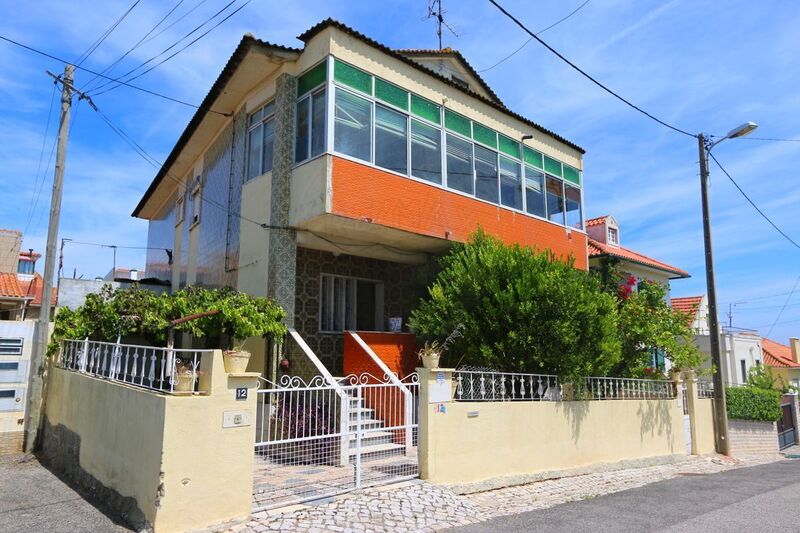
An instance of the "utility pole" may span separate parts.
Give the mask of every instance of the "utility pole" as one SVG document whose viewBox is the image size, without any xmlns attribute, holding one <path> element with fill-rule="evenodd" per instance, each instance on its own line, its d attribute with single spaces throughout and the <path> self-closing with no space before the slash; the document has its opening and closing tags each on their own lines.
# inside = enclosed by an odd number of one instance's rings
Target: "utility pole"
<svg viewBox="0 0 800 533">
<path fill-rule="evenodd" d="M 53 278 L 56 255 L 56 243 L 59 227 L 65 165 L 73 87 L 72 86 L 74 66 L 66 65 L 63 78 L 55 77 L 62 85 L 61 107 L 57 149 L 45 258 L 43 289 L 41 301 L 40 316 L 37 327 L 37 344 L 32 353 L 31 368 L 28 389 L 28 409 L 26 418 L 24 447 L 26 452 L 33 452 L 39 434 L 42 416 L 41 410 L 43 404 L 46 375 L 46 354 L 49 337 Z"/>
<path fill-rule="evenodd" d="M 729 455 L 730 451 L 728 435 L 728 422 L 724 384 L 722 377 L 720 339 L 713 260 L 708 189 L 708 159 L 706 139 L 702 133 L 697 136 L 699 151 L 703 223 L 704 235 L 705 259 L 709 315 L 710 344 L 712 364 L 715 369 L 713 376 L 714 391 L 716 438 L 716 451 L 724 455 Z"/>
</svg>

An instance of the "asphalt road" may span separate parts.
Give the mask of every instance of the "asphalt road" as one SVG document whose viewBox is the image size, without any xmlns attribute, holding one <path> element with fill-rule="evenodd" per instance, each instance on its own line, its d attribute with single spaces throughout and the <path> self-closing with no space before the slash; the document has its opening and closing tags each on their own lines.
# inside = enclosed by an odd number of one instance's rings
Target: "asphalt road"
<svg viewBox="0 0 800 533">
<path fill-rule="evenodd" d="M 117 524 L 40 464 L 36 459 L 29 456 L 16 456 L 12 458 L 5 457 L 0 459 L 0 533 L 36 533 L 41 532 L 54 533 L 101 532 L 130 533 L 129 529 Z"/>
<path fill-rule="evenodd" d="M 787 460 L 765 465 L 737 469 L 717 474 L 682 477 L 592 499 L 564 504 L 547 509 L 506 516 L 454 530 L 460 533 L 475 532 L 527 532 L 531 531 L 554 532 L 700 532 L 800 532 L 800 460 Z"/>
</svg>

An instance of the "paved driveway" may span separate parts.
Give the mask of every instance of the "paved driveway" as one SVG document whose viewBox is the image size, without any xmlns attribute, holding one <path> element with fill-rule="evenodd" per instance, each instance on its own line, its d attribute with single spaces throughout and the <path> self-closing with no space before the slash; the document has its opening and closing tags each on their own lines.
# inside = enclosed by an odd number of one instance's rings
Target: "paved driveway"
<svg viewBox="0 0 800 533">
<path fill-rule="evenodd" d="M 117 524 L 64 483 L 31 456 L 15 456 L 13 457 L 0 457 L 0 531 L 9 533 L 114 532 L 131 532 L 126 528 Z"/>
<path fill-rule="evenodd" d="M 500 517 L 454 530 L 465 533 L 490 532 L 519 532 L 526 531 L 614 533 L 659 531 L 670 532 L 720 532 L 767 531 L 771 533 L 800 531 L 800 460 L 787 460 L 764 465 L 738 469 L 712 475 L 686 476 L 596 498 L 529 512 Z"/>
</svg>

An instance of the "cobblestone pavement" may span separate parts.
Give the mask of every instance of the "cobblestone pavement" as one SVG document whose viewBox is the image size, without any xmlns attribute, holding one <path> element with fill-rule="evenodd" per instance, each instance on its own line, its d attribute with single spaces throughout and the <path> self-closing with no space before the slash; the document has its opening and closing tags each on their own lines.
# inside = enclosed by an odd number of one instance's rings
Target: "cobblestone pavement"
<svg viewBox="0 0 800 533">
<path fill-rule="evenodd" d="M 428 484 L 420 481 L 365 490 L 359 493 L 353 493 L 311 506 L 299 506 L 279 512 L 258 512 L 248 522 L 235 525 L 221 525 L 212 531 L 246 532 L 283 531 L 314 532 L 399 532 L 434 531 L 483 521 L 494 517 L 534 510 L 621 491 L 680 476 L 711 474 L 736 468 L 761 464 L 783 459 L 781 454 L 742 457 L 735 459 L 719 457 L 692 457 L 676 463 L 559 478 L 466 495 L 457 495 L 445 488 Z"/>
</svg>

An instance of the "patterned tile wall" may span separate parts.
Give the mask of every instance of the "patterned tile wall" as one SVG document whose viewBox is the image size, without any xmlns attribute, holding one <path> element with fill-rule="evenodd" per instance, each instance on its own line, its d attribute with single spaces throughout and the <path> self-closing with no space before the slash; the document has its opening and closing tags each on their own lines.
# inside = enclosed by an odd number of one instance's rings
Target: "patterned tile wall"
<svg viewBox="0 0 800 533">
<path fill-rule="evenodd" d="M 336 375 L 342 371 L 342 359 L 343 341 L 342 334 L 327 334 L 319 332 L 320 275 L 325 273 L 379 280 L 384 283 L 384 328 L 388 325 L 388 317 L 403 317 L 404 329 L 411 310 L 423 293 L 429 270 L 427 265 L 419 266 L 402 264 L 343 254 L 336 256 L 332 253 L 298 247 L 296 266 L 297 273 L 295 299 L 295 326 L 314 352 L 318 355 L 325 365 Z"/>
</svg>

